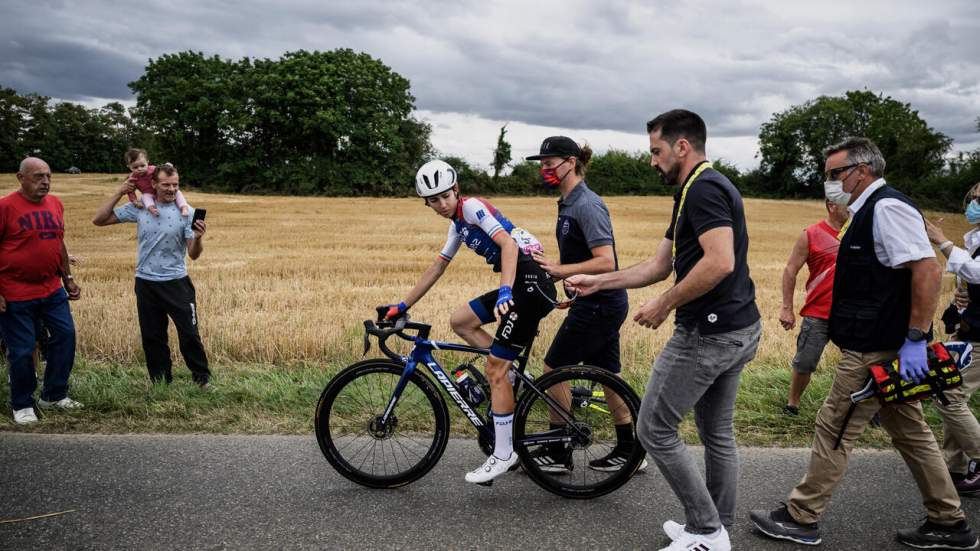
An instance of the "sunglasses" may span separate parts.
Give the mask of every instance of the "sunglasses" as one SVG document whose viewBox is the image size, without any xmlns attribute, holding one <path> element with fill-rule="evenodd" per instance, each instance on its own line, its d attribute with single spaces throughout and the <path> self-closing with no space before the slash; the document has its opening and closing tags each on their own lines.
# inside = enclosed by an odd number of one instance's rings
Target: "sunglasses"
<svg viewBox="0 0 980 551">
<path fill-rule="evenodd" d="M 829 180 L 837 180 L 842 173 L 849 170 L 853 169 L 861 165 L 867 163 L 858 162 L 860 163 L 855 163 L 841 167 L 836 168 L 829 170 L 826 174 Z"/>
<path fill-rule="evenodd" d="M 566 309 L 570 307 L 579 295 L 578 291 L 573 292 L 571 295 L 567 295 L 565 300 L 557 300 L 553 299 L 541 289 L 539 285 L 535 283 L 535 287 L 541 295 L 557 309 Z M 561 279 L 557 280 L 561 282 Z"/>
</svg>

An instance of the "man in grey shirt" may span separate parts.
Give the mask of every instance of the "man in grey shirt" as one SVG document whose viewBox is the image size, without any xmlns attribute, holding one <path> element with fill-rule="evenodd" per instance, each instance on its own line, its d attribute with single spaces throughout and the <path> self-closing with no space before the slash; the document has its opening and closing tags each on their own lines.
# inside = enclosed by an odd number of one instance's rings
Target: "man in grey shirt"
<svg viewBox="0 0 980 551">
<path fill-rule="evenodd" d="M 187 217 L 182 216 L 175 201 L 179 185 L 179 175 L 174 167 L 168 163 L 157 167 L 152 179 L 159 213 L 155 215 L 130 203 L 118 208 L 114 207 L 122 197 L 133 191 L 135 184 L 130 181 L 125 182 L 96 213 L 93 222 L 97 227 L 129 222 L 137 224 L 137 241 L 138 245 L 135 288 L 142 343 L 151 380 L 170 383 L 172 379 L 172 364 L 167 335 L 168 317 L 173 320 L 178 334 L 180 350 L 196 384 L 206 389 L 211 389 L 208 361 L 198 329 L 199 314 L 196 302 L 196 292 L 186 270 L 185 254 L 195 261 L 203 251 L 203 238 L 207 228 L 204 220 L 193 221 L 193 212 Z"/>
</svg>

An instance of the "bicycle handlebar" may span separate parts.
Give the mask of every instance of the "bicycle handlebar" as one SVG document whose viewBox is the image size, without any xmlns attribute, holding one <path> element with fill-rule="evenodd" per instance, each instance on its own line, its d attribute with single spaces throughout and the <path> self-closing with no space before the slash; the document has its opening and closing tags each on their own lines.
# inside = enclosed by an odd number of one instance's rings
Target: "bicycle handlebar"
<svg viewBox="0 0 980 551">
<path fill-rule="evenodd" d="M 379 347 L 384 354 L 395 361 L 401 361 L 402 356 L 387 347 L 386 341 L 390 336 L 395 335 L 405 340 L 413 342 L 418 338 L 426 339 L 431 329 L 430 325 L 410 321 L 406 313 L 393 320 L 388 320 L 384 318 L 386 310 L 383 306 L 377 308 L 378 316 L 377 323 L 372 320 L 364 320 L 365 333 L 364 340 L 364 355 L 370 350 L 370 336 L 375 336 L 378 340 Z M 415 337 L 402 333 L 406 329 L 419 331 Z"/>
</svg>

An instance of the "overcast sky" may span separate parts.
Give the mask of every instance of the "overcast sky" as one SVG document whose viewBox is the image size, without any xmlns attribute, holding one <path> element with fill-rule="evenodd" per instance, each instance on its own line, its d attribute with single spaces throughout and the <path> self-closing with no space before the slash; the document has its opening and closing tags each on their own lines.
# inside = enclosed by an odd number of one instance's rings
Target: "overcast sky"
<svg viewBox="0 0 980 551">
<path fill-rule="evenodd" d="M 135 101 L 126 84 L 140 76 L 148 58 L 189 49 L 231 58 L 258 57 L 276 58 L 286 51 L 350 48 L 371 54 L 410 80 L 419 116 L 433 124 L 433 143 L 441 153 L 460 155 L 477 164 L 488 166 L 499 126 L 507 122 L 515 157 L 532 154 L 546 135 L 565 134 L 600 151 L 610 148 L 637 150 L 646 149 L 645 121 L 663 111 L 681 106 L 700 113 L 708 123 L 708 157 L 729 159 L 743 168 L 757 166 L 757 131 L 774 113 L 823 94 L 837 95 L 851 89 L 869 89 L 912 104 L 931 126 L 954 138 L 957 151 L 980 147 L 975 120 L 980 114 L 980 4 L 977 0 L 804 2 L 758 0 L 539 2 L 458 1 L 342 2 L 326 0 L 209 2 L 198 0 L 147 0 L 142 2 L 5 0 L 0 5 L 0 85 L 97 106 L 109 100 Z"/>
</svg>

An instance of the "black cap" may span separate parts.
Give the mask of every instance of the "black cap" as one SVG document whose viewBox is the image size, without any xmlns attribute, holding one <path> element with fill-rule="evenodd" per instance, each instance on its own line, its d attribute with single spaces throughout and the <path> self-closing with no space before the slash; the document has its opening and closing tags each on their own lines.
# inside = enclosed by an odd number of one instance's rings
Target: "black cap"
<svg viewBox="0 0 980 551">
<path fill-rule="evenodd" d="M 538 160 L 548 157 L 579 157 L 581 154 L 581 150 L 577 143 L 569 137 L 563 136 L 552 136 L 544 140 L 541 145 L 539 154 L 527 157 L 526 160 Z"/>
</svg>

